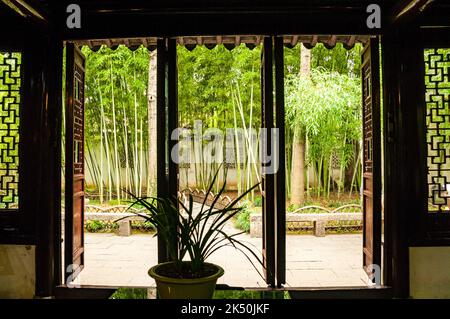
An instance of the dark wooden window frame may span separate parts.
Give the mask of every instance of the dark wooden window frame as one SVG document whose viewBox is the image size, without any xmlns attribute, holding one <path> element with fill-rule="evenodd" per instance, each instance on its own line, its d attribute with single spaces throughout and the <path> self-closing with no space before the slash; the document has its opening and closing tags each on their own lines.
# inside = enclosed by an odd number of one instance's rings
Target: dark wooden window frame
<svg viewBox="0 0 450 319">
<path fill-rule="evenodd" d="M 4 209 L 0 209 L 0 243 L 18 243 L 27 242 L 27 240 L 24 241 L 22 229 L 25 221 L 23 219 L 23 209 L 21 209 L 21 203 L 22 185 L 21 178 L 22 174 L 21 170 L 22 166 L 21 164 L 23 144 L 21 139 L 19 139 L 19 162 L 18 173 L 19 175 L 18 194 L 19 203 L 18 208 Z M 22 112 L 24 109 L 24 78 L 25 80 L 24 71 L 24 49 L 23 44 L 15 42 L 8 44 L 0 44 L 0 52 L 19 52 L 21 55 L 21 79 L 20 95 L 21 99 L 19 107 L 19 136 L 22 136 L 23 132 L 22 117 L 23 117 Z"/>
<path fill-rule="evenodd" d="M 157 139 L 157 197 L 164 197 L 177 198 L 178 186 L 178 165 L 170 160 L 171 149 L 175 145 L 176 141 L 171 139 L 170 133 L 178 126 L 178 108 L 177 87 L 178 83 L 176 42 L 171 39 L 163 38 L 157 40 Z M 158 262 L 163 262 L 168 261 L 168 252 L 165 242 L 158 236 Z"/>
<path fill-rule="evenodd" d="M 274 196 L 275 206 L 275 212 L 276 258 L 276 269 L 277 287 L 282 287 L 286 282 L 286 185 L 285 156 L 285 94 L 284 85 L 285 81 L 284 70 L 284 46 L 282 37 L 273 37 L 274 53 L 274 82 L 275 94 L 274 98 L 275 102 L 275 127 L 278 128 L 278 136 L 279 140 L 278 144 L 276 160 L 279 168 L 275 175 L 275 192 Z"/>
<path fill-rule="evenodd" d="M 0 214 L 1 223 L 8 223 L 17 229 L 12 233 L 5 233 L 0 227 L 0 244 L 35 245 L 36 266 L 35 296 L 51 296 L 54 287 L 60 283 L 60 227 L 58 223 L 61 213 L 60 207 L 61 167 L 60 131 L 61 123 L 61 103 L 62 55 L 62 42 L 49 28 L 45 22 L 22 18 L 12 11 L 0 11 L 2 31 L 0 37 L 0 48 L 6 51 L 15 50 L 22 52 L 22 89 L 20 118 L 19 165 L 19 210 L 8 214 Z"/>
<path fill-rule="evenodd" d="M 28 172 L 22 173 L 24 163 L 21 158 L 22 167 L 18 169 L 23 183 L 32 186 L 40 182 L 24 182 L 24 177 L 36 168 L 35 173 L 40 169 L 43 176 L 49 179 L 49 185 L 45 185 L 39 194 L 30 195 L 26 202 L 28 206 L 20 205 L 26 226 L 20 236 L 6 237 L 0 233 L 0 243 L 36 244 L 43 247 L 39 250 L 46 250 L 54 244 L 55 269 L 58 269 L 60 241 L 60 226 L 58 226 L 61 217 L 60 202 L 57 195 L 50 194 L 49 190 L 56 190 L 61 186 L 60 165 L 60 135 L 61 107 L 61 98 L 57 96 L 61 89 L 57 83 L 51 83 L 58 80 L 61 70 L 59 64 L 62 58 L 60 50 L 62 46 L 62 40 L 81 38 L 96 38 L 129 37 L 136 33 L 136 25 L 142 25 L 141 30 L 158 30 L 158 36 L 172 36 L 181 31 L 179 25 L 187 26 L 187 33 L 201 34 L 204 25 L 211 25 L 211 34 L 225 34 L 227 29 L 230 33 L 242 32 L 250 35 L 255 30 L 269 34 L 275 29 L 296 33 L 303 32 L 310 34 L 319 33 L 333 33 L 346 34 L 355 32 L 359 34 L 367 32 L 366 27 L 360 21 L 363 13 L 351 14 L 347 11 L 342 13 L 347 14 L 348 20 L 334 11 L 324 15 L 311 15 L 304 19 L 299 19 L 297 12 L 292 12 L 288 20 L 286 15 L 281 14 L 277 16 L 264 11 L 257 16 L 252 16 L 252 23 L 242 24 L 232 24 L 228 27 L 224 27 L 233 12 L 229 14 L 219 14 L 197 15 L 202 18 L 204 23 L 190 23 L 190 15 L 175 15 L 171 16 L 164 13 L 157 13 L 154 19 L 148 19 L 145 15 L 135 17 L 125 14 L 112 15 L 116 21 L 126 21 L 133 18 L 133 23 L 112 23 L 108 17 L 90 13 L 83 17 L 83 23 L 87 22 L 88 27 L 81 30 L 65 30 L 64 7 L 58 4 L 51 7 L 56 16 L 55 21 L 58 34 L 50 34 L 50 41 L 45 41 L 33 39 L 33 32 L 16 32 L 16 39 L 24 38 L 31 42 L 27 46 L 26 52 L 31 48 L 39 53 L 36 57 L 30 54 L 30 60 L 24 58 L 23 65 L 26 87 L 23 103 L 41 116 L 39 124 L 35 124 L 30 120 L 31 125 L 27 133 L 38 134 L 41 123 L 48 120 L 48 126 L 43 128 L 42 134 L 51 138 L 51 142 L 44 143 L 44 152 L 53 151 L 52 155 L 45 158 L 52 161 L 45 164 L 50 168 L 45 169 L 31 163 Z M 398 177 L 402 178 L 401 173 L 390 172 L 388 181 L 391 185 L 385 185 L 385 190 L 392 189 L 392 194 L 385 194 L 385 217 L 386 231 L 385 260 L 400 255 L 407 255 L 408 241 L 402 236 L 411 236 L 412 231 L 410 223 L 406 218 L 406 212 L 394 213 L 405 204 L 405 200 L 395 186 L 399 181 Z M 391 113 L 384 110 L 385 128 L 391 124 L 401 126 L 400 115 L 393 108 L 399 105 L 398 96 L 403 96 L 396 86 L 401 86 L 400 72 L 395 60 L 383 65 L 384 77 L 384 105 L 383 110 L 390 109 Z M 39 84 L 31 86 L 31 79 L 38 80 L 44 69 L 40 64 L 46 44 L 50 44 L 52 56 L 55 60 L 46 71 L 45 78 L 57 89 L 50 93 L 50 111 L 42 111 L 44 103 L 41 98 L 43 93 L 49 93 L 45 85 Z M 391 268 L 397 268 L 392 273 L 395 277 L 388 280 L 393 283 L 400 281 L 395 276 L 399 275 L 408 281 L 408 263 L 393 262 L 385 269 L 390 277 Z M 48 266 L 41 275 L 47 290 L 41 291 L 37 288 L 37 295 L 48 295 L 50 284 L 57 285 L 58 279 L 52 276 L 52 270 Z M 397 154 L 395 147 L 391 147 L 391 154 L 385 153 L 386 167 L 393 170 L 400 169 L 398 161 L 402 154 Z M 394 138 L 393 146 L 401 146 L 401 139 L 395 140 L 401 135 L 395 132 L 384 135 L 384 143 Z M 39 150 L 40 141 L 33 141 L 30 136 L 27 146 L 34 146 L 26 153 L 34 155 L 33 151 Z M 37 258 L 37 262 L 48 263 L 48 251 Z M 431 243 L 421 240 L 412 240 L 413 245 L 425 245 Z M 37 210 L 41 211 L 40 220 L 37 224 L 34 215 Z M 340 296 L 341 289 L 332 291 L 328 296 Z M 397 48 L 395 41 L 400 38 L 394 38 L 393 42 L 389 42 L 390 49 Z M 390 75 L 397 79 L 391 81 L 391 86 L 385 85 Z M 180 23 L 169 23 L 173 18 L 182 19 Z M 384 30 L 373 30 L 373 34 L 388 33 Z M 2 44 L 6 43 L 3 34 L 0 40 Z M 168 28 L 159 27 L 166 23 Z M 100 27 L 108 24 L 111 28 Z M 56 147 L 48 147 L 52 142 Z M 418 225 L 421 223 L 416 221 L 412 224 Z M 60 18 L 56 13 L 61 10 Z M 343 20 L 352 22 L 343 24 Z M 38 140 L 44 137 L 36 136 Z M 35 234 L 37 227 L 39 235 Z M 273 21 L 269 25 L 266 21 Z M 27 186 L 28 191 L 33 188 Z M 419 195 L 415 191 L 414 196 Z M 395 53 L 392 49 L 390 54 Z M 415 40 L 414 36 L 409 37 Z"/>
<path fill-rule="evenodd" d="M 262 212 L 262 228 L 263 238 L 262 242 L 266 281 L 271 288 L 281 288 L 286 282 L 286 229 L 285 200 L 286 196 L 285 185 L 285 119 L 284 96 L 284 45 L 282 36 L 265 36 L 263 42 L 261 73 L 261 97 L 262 107 L 261 112 L 262 116 L 261 127 L 267 130 L 265 150 L 266 155 L 271 153 L 271 139 L 275 138 L 270 130 L 275 128 L 278 140 L 278 144 L 273 157 L 278 169 L 274 174 L 262 174 L 263 203 Z M 262 171 L 267 163 L 262 163 Z"/>
<path fill-rule="evenodd" d="M 30 170 L 30 166 L 34 166 L 30 163 L 32 149 L 30 146 L 30 142 L 33 126 L 31 123 L 33 115 L 31 109 L 31 105 L 36 102 L 36 95 L 32 92 L 30 76 L 33 76 L 31 69 L 34 62 L 32 51 L 30 46 L 16 39 L 7 39 L 1 38 L 0 51 L 21 52 L 21 83 L 20 94 L 21 96 L 19 116 L 19 163 L 18 172 L 19 176 L 18 191 L 18 195 L 19 204 L 17 209 L 0 209 L 0 244 L 6 244 L 31 245 L 36 243 L 35 229 L 36 225 L 36 220 L 35 211 L 30 206 L 29 195 L 26 193 L 31 191 L 32 185 Z"/>
<path fill-rule="evenodd" d="M 67 89 L 65 93 L 65 126 L 66 130 L 65 135 L 65 215 L 64 221 L 65 261 L 64 269 L 65 281 L 78 269 L 73 266 L 84 268 L 84 219 L 85 187 L 84 146 L 78 144 L 84 144 L 85 112 L 85 91 L 83 87 L 80 91 L 79 83 L 85 83 L 85 58 L 79 49 L 72 43 L 66 44 L 66 77 L 65 81 Z M 78 162 L 81 156 L 82 163 Z"/>
<path fill-rule="evenodd" d="M 276 281 L 276 241 L 277 241 L 275 229 L 276 222 L 275 205 L 275 174 L 265 173 L 265 166 L 273 165 L 273 163 L 262 163 L 261 168 L 262 172 L 261 177 L 262 190 L 261 194 L 263 199 L 262 204 L 262 255 L 265 271 L 264 273 L 266 282 L 270 287 L 275 287 Z M 265 138 L 263 145 L 265 154 L 271 154 L 271 142 L 273 137 L 271 133 L 274 126 L 274 83 L 273 72 L 274 56 L 273 47 L 274 45 L 272 37 L 264 37 L 261 60 L 261 128 L 266 129 Z"/>
<path fill-rule="evenodd" d="M 412 221 L 410 236 L 410 242 L 411 246 L 450 246 L 450 212 L 440 213 L 429 213 L 428 208 L 427 151 L 426 136 L 427 132 L 426 119 L 426 105 L 425 94 L 426 90 L 424 78 L 425 78 L 425 70 L 424 51 L 427 49 L 450 48 L 450 30 L 447 28 L 424 28 L 419 31 L 419 39 L 418 43 L 415 47 L 416 52 L 414 55 L 417 61 L 419 73 L 415 77 L 416 85 L 419 89 L 417 94 L 418 104 L 418 112 L 417 119 L 418 135 L 420 139 L 418 144 L 422 155 L 419 163 L 420 193 L 421 203 L 419 212 L 414 217 Z"/>
<path fill-rule="evenodd" d="M 401 115 L 399 106 L 400 102 L 399 97 L 400 66 L 399 57 L 401 48 L 397 34 L 392 33 L 381 36 L 383 80 L 383 122 L 384 166 L 383 176 L 384 182 L 383 188 L 384 194 L 384 228 L 383 263 L 384 268 L 383 273 L 384 283 L 393 288 L 393 295 L 401 297 L 408 297 L 409 273 L 408 258 L 407 225 L 405 218 L 406 213 L 405 209 L 401 209 L 402 193 L 399 184 L 401 177 L 400 145 L 402 145 L 401 134 L 403 130 L 398 124 Z"/>
<path fill-rule="evenodd" d="M 366 29 L 366 13 L 363 7 L 355 7 L 354 12 L 342 7 L 335 10 L 313 14 L 303 8 L 295 8 L 277 15 L 273 14 L 272 9 L 264 7 L 257 8 L 255 13 L 242 12 L 231 7 L 222 11 L 217 9 L 207 13 L 198 8 L 190 14 L 181 14 L 160 11 L 152 12 L 152 19 L 148 19 L 148 12 L 144 10 L 143 15 L 136 15 L 126 11 L 119 11 L 112 15 L 102 14 L 89 7 L 83 16 L 83 28 L 79 30 L 75 29 L 69 30 L 65 28 L 64 5 L 53 5 L 52 10 L 56 13 L 60 12 L 61 17 L 57 19 L 56 24 L 61 32 L 60 36 L 66 40 L 84 39 L 121 38 L 140 36 L 144 33 L 159 37 L 171 37 L 181 35 L 190 35 L 201 36 L 206 30 L 211 35 L 228 34 L 262 34 L 266 35 L 289 34 L 365 34 L 379 35 L 385 34 L 388 29 L 395 29 L 390 21 L 385 18 L 382 24 L 383 29 Z M 401 229 L 401 221 L 396 220 L 393 227 L 386 225 L 384 250 L 386 255 L 398 255 L 400 251 L 391 252 L 391 242 L 398 242 L 402 253 L 405 253 L 404 240 L 398 234 L 397 230 Z M 386 263 L 386 257 L 384 272 L 390 273 L 392 268 L 396 268 L 396 273 L 407 274 L 407 264 Z M 395 206 L 385 203 L 385 220 L 392 218 Z M 238 22 L 241 17 L 246 17 L 247 24 L 229 24 L 230 19 Z M 395 167 L 396 157 L 390 157 L 390 163 L 385 163 L 385 167 Z M 398 182 L 393 177 L 390 182 Z M 107 29 L 103 28 L 104 25 L 110 25 Z M 114 23 L 117 21 L 125 22 L 120 24 Z M 384 72 L 384 77 L 388 76 L 388 72 Z M 335 296 L 340 296 L 337 290 Z M 383 110 L 387 109 L 386 102 Z M 391 91 L 393 87 L 386 87 Z M 279 245 L 278 250 L 283 248 Z M 256 9 L 252 7 L 252 12 Z M 139 35 L 137 30 L 141 30 Z"/>
<path fill-rule="evenodd" d="M 157 42 L 158 56 L 157 68 L 158 72 L 158 83 L 163 84 L 158 86 L 157 113 L 158 133 L 157 142 L 160 150 L 158 154 L 158 196 L 167 196 L 173 193 L 177 182 L 177 167 L 169 164 L 166 160 L 169 155 L 170 145 L 174 143 L 168 139 L 167 131 L 176 127 L 176 119 L 170 114 L 178 114 L 177 109 L 176 96 L 177 92 L 176 85 L 176 51 L 174 51 L 175 41 L 164 37 Z M 280 171 L 273 176 L 273 186 L 277 190 L 271 194 L 269 200 L 275 211 L 273 227 L 271 231 L 277 237 L 271 246 L 273 250 L 270 265 L 274 274 L 270 279 L 269 290 L 280 290 L 305 293 L 315 295 L 323 291 L 326 295 L 335 293 L 339 295 L 339 291 L 356 291 L 355 295 L 350 292 L 349 296 L 356 297 L 361 290 L 366 290 L 370 296 L 372 290 L 375 296 L 392 297 L 392 290 L 386 285 L 382 293 L 363 286 L 359 287 L 325 288 L 299 288 L 293 287 L 285 288 L 281 287 L 285 282 L 285 235 L 280 241 L 278 237 L 285 232 L 285 225 L 284 215 L 280 212 L 284 211 L 281 197 L 275 195 L 281 191 L 280 186 L 285 180 L 285 166 L 280 164 Z M 281 37 L 269 36 L 265 38 L 265 44 L 270 43 L 270 71 L 271 78 L 266 80 L 270 83 L 269 88 L 271 92 L 265 94 L 262 86 L 262 93 L 271 99 L 272 111 L 270 118 L 274 126 L 284 130 L 284 100 L 283 49 Z M 158 258 L 159 262 L 167 260 L 166 248 L 163 242 L 158 241 Z M 386 259 L 382 266 L 385 273 L 389 267 Z M 284 157 L 279 152 L 277 160 L 284 163 Z M 284 142 L 284 133 L 280 137 L 281 146 Z M 252 289 L 252 287 L 232 287 L 243 289 Z M 228 289 L 225 284 L 221 289 Z M 385 246 L 390 245 L 387 241 Z"/>
</svg>

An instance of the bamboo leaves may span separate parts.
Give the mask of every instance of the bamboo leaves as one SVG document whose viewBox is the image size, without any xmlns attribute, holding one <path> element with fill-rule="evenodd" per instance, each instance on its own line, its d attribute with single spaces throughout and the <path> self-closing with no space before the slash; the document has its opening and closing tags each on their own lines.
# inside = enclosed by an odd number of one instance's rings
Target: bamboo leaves
<svg viewBox="0 0 450 319">
<path fill-rule="evenodd" d="M 359 142 L 361 138 L 361 122 L 360 79 L 335 72 L 329 72 L 319 68 L 312 70 L 311 79 L 292 75 L 288 76 L 286 82 L 286 120 L 291 130 L 303 129 L 308 141 L 307 162 L 314 168 L 317 179 L 316 191 L 318 196 L 324 195 L 328 197 L 332 184 L 333 158 L 337 157 L 339 162 L 340 176 L 338 187 L 339 194 L 344 184 L 344 171 L 352 161 L 357 161 Z"/>
<path fill-rule="evenodd" d="M 258 139 L 255 129 L 259 129 L 261 112 L 260 101 L 260 94 L 254 94 L 260 90 L 260 48 L 248 49 L 244 44 L 230 51 L 220 45 L 210 50 L 204 47 L 197 47 L 193 50 L 189 51 L 183 47 L 178 47 L 178 54 L 179 78 L 178 76 L 180 125 L 185 128 L 189 129 L 193 128 L 195 132 L 200 131 L 195 123 L 201 122 L 210 128 L 218 128 L 230 135 L 223 146 L 230 156 L 226 156 L 226 161 L 229 165 L 231 160 L 236 171 L 236 185 L 239 194 L 247 188 L 260 180 L 257 143 Z M 193 146 L 193 158 L 194 180 L 186 181 L 186 184 L 193 184 L 197 187 L 205 189 L 209 184 L 214 172 L 217 168 L 217 163 L 208 163 L 203 154 L 206 145 L 199 143 Z M 184 175 L 189 179 L 189 173 L 187 168 Z M 254 190 L 250 195 L 254 197 Z M 195 134 L 204 134 L 201 132 Z"/>
<path fill-rule="evenodd" d="M 149 138 L 146 90 L 147 86 L 149 55 L 148 49 L 142 47 L 133 52 L 125 47 L 120 47 L 114 50 L 103 47 L 95 53 L 86 48 L 82 48 L 86 58 L 86 86 L 85 135 L 87 151 L 86 161 L 88 169 L 87 184 L 88 191 L 97 195 L 100 202 L 117 200 L 119 202 L 128 197 L 127 191 L 132 191 L 139 195 L 146 191 L 151 181 L 146 180 L 147 175 Z"/>
</svg>

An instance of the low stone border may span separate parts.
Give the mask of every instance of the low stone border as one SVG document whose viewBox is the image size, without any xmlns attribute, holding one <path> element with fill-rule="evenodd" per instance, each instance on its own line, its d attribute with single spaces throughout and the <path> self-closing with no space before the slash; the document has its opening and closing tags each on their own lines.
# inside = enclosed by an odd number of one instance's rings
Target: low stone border
<svg viewBox="0 0 450 319">
<path fill-rule="evenodd" d="M 321 237 L 325 236 L 325 230 L 327 226 L 327 222 L 332 221 L 362 221 L 363 217 L 361 212 L 357 212 L 355 213 L 288 213 L 286 215 L 286 223 L 293 222 L 313 222 L 314 232 L 315 236 Z M 251 237 L 262 237 L 262 213 L 252 213 L 250 216 L 250 233 Z"/>
<path fill-rule="evenodd" d="M 178 193 L 183 197 L 184 202 L 187 203 L 189 194 L 192 196 L 194 202 L 203 204 L 204 200 L 206 205 L 211 206 L 216 196 L 214 193 L 210 192 L 208 194 L 203 190 L 187 188 Z M 222 209 L 228 206 L 233 200 L 228 196 L 220 196 L 218 200 L 215 202 L 214 207 L 218 209 Z M 206 197 L 206 202 L 205 200 Z"/>
<path fill-rule="evenodd" d="M 145 219 L 135 214 L 138 213 L 145 213 L 145 209 L 129 208 L 129 205 L 102 206 L 86 204 L 85 207 L 85 221 L 90 220 L 96 220 L 108 222 L 113 222 L 121 218 L 128 217 L 117 222 L 119 226 L 118 234 L 121 236 L 131 236 L 131 221 L 145 221 Z M 193 201 L 199 203 L 203 203 L 206 197 L 205 205 L 211 206 L 216 195 L 212 193 L 207 194 L 202 190 L 188 188 L 178 193 L 182 200 L 187 203 L 189 195 L 192 195 Z M 229 196 L 220 196 L 218 201 L 215 202 L 215 208 L 222 209 L 228 206 L 233 201 Z"/>
<path fill-rule="evenodd" d="M 117 222 L 119 227 L 118 234 L 120 236 L 131 236 L 131 221 L 145 221 L 145 219 L 133 213 L 115 213 L 93 212 L 85 212 L 85 221 L 91 220 L 95 220 L 107 222 L 113 222 L 121 218 L 127 217 Z"/>
</svg>

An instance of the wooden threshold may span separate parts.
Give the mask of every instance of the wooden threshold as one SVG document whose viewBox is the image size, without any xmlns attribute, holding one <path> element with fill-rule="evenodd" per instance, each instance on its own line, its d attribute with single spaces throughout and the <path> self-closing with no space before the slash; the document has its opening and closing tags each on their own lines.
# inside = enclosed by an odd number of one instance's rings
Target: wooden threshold
<svg viewBox="0 0 450 319">
<path fill-rule="evenodd" d="M 107 299 L 111 297 L 111 296 L 119 287 L 98 286 L 92 285 L 82 285 L 76 288 L 70 288 L 65 285 L 55 287 L 54 291 L 55 299 Z"/>
<path fill-rule="evenodd" d="M 328 287 L 306 288 L 291 288 L 287 289 L 291 298 L 294 299 L 393 299 L 393 292 L 391 287 L 369 288 L 365 286 L 360 287 Z"/>
<path fill-rule="evenodd" d="M 391 287 L 369 288 L 364 286 L 348 287 L 313 287 L 309 288 L 291 287 L 281 287 L 277 288 L 265 287 L 239 287 L 229 286 L 225 284 L 218 284 L 215 290 L 228 290 L 266 292 L 276 292 L 287 291 L 292 299 L 393 299 L 393 292 Z M 55 299 L 108 299 L 117 289 L 125 287 L 84 285 L 77 288 L 70 288 L 65 285 L 55 287 Z M 126 287 L 129 288 L 138 288 L 147 289 L 151 287 Z"/>
</svg>

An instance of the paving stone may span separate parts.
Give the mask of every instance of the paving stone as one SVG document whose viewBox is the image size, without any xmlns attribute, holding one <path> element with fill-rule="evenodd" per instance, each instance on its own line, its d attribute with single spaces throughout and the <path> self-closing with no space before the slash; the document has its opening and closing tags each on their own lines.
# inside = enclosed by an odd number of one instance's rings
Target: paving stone
<svg viewBox="0 0 450 319">
<path fill-rule="evenodd" d="M 365 284 L 364 273 L 360 265 L 362 258 L 362 236 L 358 234 L 345 234 L 343 235 L 328 235 L 324 237 L 318 237 L 311 235 L 288 235 L 286 239 L 287 247 L 287 286 L 298 287 L 352 286 Z M 82 272 L 81 283 L 86 284 L 143 287 L 154 285 L 154 281 L 147 275 L 148 269 L 157 263 L 157 239 L 153 235 L 139 234 L 124 237 L 106 233 L 85 233 L 85 252 L 85 268 Z M 232 247 L 227 247 L 211 255 L 209 261 L 221 265 L 225 270 L 225 274 L 218 282 L 234 286 L 265 287 L 266 285 L 244 256 Z M 256 246 L 255 251 L 261 251 L 261 239 L 252 238 L 248 235 L 241 235 L 237 237 Z"/>
</svg>

